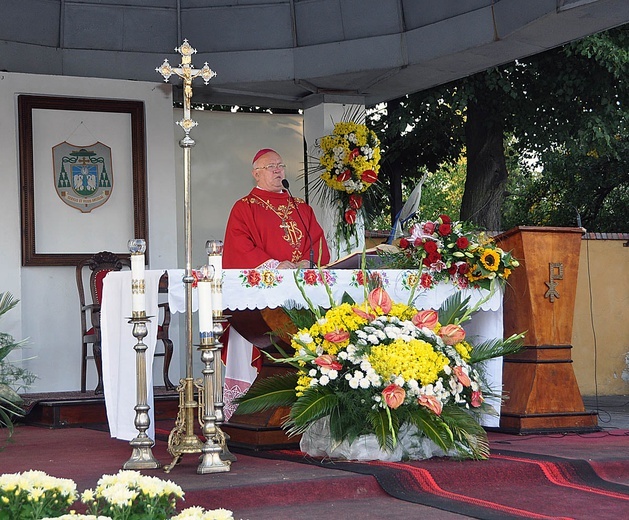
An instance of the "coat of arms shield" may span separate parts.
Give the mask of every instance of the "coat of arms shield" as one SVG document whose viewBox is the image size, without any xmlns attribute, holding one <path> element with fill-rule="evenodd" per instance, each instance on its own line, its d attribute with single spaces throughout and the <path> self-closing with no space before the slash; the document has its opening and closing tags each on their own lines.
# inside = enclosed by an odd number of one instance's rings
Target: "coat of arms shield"
<svg viewBox="0 0 629 520">
<path fill-rule="evenodd" d="M 87 146 L 78 146 L 63 142 L 53 147 L 53 162 L 55 186 L 58 195 L 66 204 L 83 212 L 88 213 L 108 201 L 113 189 L 113 177 L 111 153 L 111 148 L 100 142 Z"/>
</svg>

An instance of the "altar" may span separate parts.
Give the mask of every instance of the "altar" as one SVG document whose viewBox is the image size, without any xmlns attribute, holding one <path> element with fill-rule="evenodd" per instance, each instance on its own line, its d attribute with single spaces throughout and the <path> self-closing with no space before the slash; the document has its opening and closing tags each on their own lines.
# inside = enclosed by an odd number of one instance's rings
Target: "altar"
<svg viewBox="0 0 629 520">
<path fill-rule="evenodd" d="M 361 270 L 306 270 L 236 269 L 223 271 L 223 285 L 222 306 L 225 314 L 236 311 L 272 309 L 287 305 L 302 307 L 307 305 L 303 293 L 315 305 L 329 308 L 333 302 L 340 302 L 345 292 L 357 302 L 363 302 L 366 293 Z M 131 273 L 127 271 L 109 273 L 104 279 L 102 309 L 102 339 L 104 391 L 111 437 L 130 440 L 137 434 L 134 424 L 136 387 L 134 339 L 128 319 L 131 308 Z M 463 298 L 470 297 L 470 307 L 481 302 L 479 310 L 465 326 L 469 338 L 480 341 L 503 337 L 502 290 L 492 294 L 480 289 L 458 289 L 447 283 L 439 284 L 431 289 L 413 288 L 412 279 L 415 271 L 399 270 L 372 270 L 369 275 L 376 276 L 394 301 L 407 303 L 413 295 L 414 306 L 420 309 L 437 309 L 454 291 L 461 291 Z M 227 364 L 225 376 L 225 409 L 227 418 L 233 411 L 232 400 L 247 389 L 257 374 L 251 363 L 252 344 L 246 339 L 246 324 L 234 324 L 229 339 Z M 182 269 L 146 270 L 145 284 L 147 315 L 155 315 L 159 296 L 159 282 L 164 273 L 168 273 L 168 300 L 172 313 L 185 312 L 185 293 Z M 149 321 L 146 341 L 147 347 L 147 379 L 151 424 L 147 434 L 154 439 L 152 362 L 155 344 L 157 322 Z M 491 389 L 499 390 L 502 385 L 502 358 L 490 360 L 485 368 Z M 483 426 L 498 427 L 499 416 L 484 416 Z M 193 287 L 193 313 L 196 309 L 196 289 Z M 495 399 L 492 404 L 498 413 L 501 404 Z"/>
</svg>

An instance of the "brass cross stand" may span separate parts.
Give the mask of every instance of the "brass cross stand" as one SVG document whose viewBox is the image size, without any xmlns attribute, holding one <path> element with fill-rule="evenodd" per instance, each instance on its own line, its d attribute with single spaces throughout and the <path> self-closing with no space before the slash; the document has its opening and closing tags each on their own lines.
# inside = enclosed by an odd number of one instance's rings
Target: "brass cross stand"
<svg viewBox="0 0 629 520">
<path fill-rule="evenodd" d="M 185 136 L 178 142 L 183 151 L 184 191 L 185 269 L 183 280 L 186 298 L 186 376 L 179 383 L 179 410 L 175 425 L 169 436 L 168 449 L 174 460 L 163 469 L 169 473 L 185 453 L 204 453 L 197 473 L 206 473 L 230 471 L 230 461 L 211 454 L 223 451 L 221 444 L 216 444 L 217 434 L 216 422 L 204 417 L 212 415 L 214 395 L 214 369 L 212 365 L 216 364 L 216 357 L 206 353 L 210 345 L 201 345 L 203 368 L 203 384 L 194 382 L 192 359 L 192 291 L 194 279 L 192 272 L 192 250 L 190 182 L 191 174 L 190 152 L 195 143 L 189 134 L 192 128 L 198 124 L 191 119 L 192 80 L 200 76 L 206 84 L 217 74 L 211 70 L 206 62 L 201 69 L 195 69 L 191 63 L 191 55 L 197 52 L 185 39 L 183 44 L 175 49 L 182 57 L 179 67 L 173 68 L 166 58 L 161 66 L 156 69 L 167 83 L 170 76 L 174 74 L 183 80 L 183 118 L 176 123 L 185 131 Z M 207 440 L 204 445 L 194 432 L 196 410 L 200 420 L 203 416 L 203 429 Z M 203 400 L 202 407 L 195 399 L 195 388 L 200 389 L 199 396 Z M 217 340 L 213 337 L 207 340 L 213 345 Z"/>
</svg>

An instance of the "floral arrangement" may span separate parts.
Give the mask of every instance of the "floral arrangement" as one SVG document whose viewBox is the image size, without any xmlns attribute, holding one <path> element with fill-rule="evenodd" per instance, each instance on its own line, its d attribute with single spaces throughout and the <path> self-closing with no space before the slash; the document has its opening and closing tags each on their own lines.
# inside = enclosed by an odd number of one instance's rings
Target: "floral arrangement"
<svg viewBox="0 0 629 520">
<path fill-rule="evenodd" d="M 381 287 L 372 290 L 362 304 L 346 301 L 326 311 L 313 307 L 303 291 L 309 310 L 286 309 L 298 329 L 290 341 L 296 355 L 290 356 L 280 350 L 282 357 L 274 360 L 294 365 L 296 372 L 256 381 L 246 394 L 238 399 L 237 413 L 251 413 L 278 406 L 290 406 L 290 412 L 283 426 L 293 435 L 304 433 L 322 419 L 329 423 L 330 437 L 336 443 L 353 442 L 362 436 L 374 434 L 381 449 L 389 451 L 395 449 L 401 428 L 414 426 L 418 436 L 428 438 L 446 453 L 453 451 L 463 458 L 486 459 L 489 452 L 486 434 L 478 421 L 479 413 L 492 413 L 492 407 L 485 401 L 488 396 L 496 396 L 485 383 L 479 363 L 485 360 L 515 352 L 520 349 L 521 334 L 505 340 L 492 340 L 473 346 L 467 339 L 462 325 L 483 302 L 471 309 L 458 292 L 451 296 L 438 311 L 417 309 L 409 304 L 395 303 Z"/>
<path fill-rule="evenodd" d="M 441 215 L 437 220 L 416 223 L 410 228 L 409 235 L 400 239 L 400 253 L 384 253 L 386 263 L 392 268 L 407 268 L 422 269 L 420 285 L 425 288 L 430 288 L 440 281 L 448 281 L 461 288 L 472 287 L 489 288 L 493 280 L 505 282 L 515 268 L 519 266 L 519 262 L 508 252 L 503 251 L 490 236 L 473 228 L 471 224 L 458 221 L 452 221 L 448 215 Z"/>
<path fill-rule="evenodd" d="M 347 241 L 356 234 L 355 226 L 359 212 L 363 211 L 363 195 L 377 180 L 380 167 L 380 143 L 375 133 L 365 125 L 350 121 L 335 123 L 332 134 L 323 137 L 317 142 L 321 152 L 314 170 L 321 171 L 319 182 L 315 186 L 315 191 L 319 191 L 321 197 L 337 207 L 339 214 L 337 232 L 337 238 L 344 237 Z"/>
<path fill-rule="evenodd" d="M 176 514 L 175 506 L 178 499 L 183 499 L 184 492 L 179 486 L 169 481 L 164 481 L 156 477 L 145 476 L 136 471 L 124 470 L 115 475 L 103 475 L 99 481 L 95 490 L 87 489 L 81 495 L 81 500 L 87 507 L 87 514 L 78 514 L 70 508 L 78 498 L 77 487 L 73 480 L 49 476 L 44 471 L 31 470 L 24 473 L 0 474 L 0 519 L 21 520 L 34 520 L 50 518 L 96 520 L 162 520 L 170 518 L 174 520 L 229 520 L 233 518 L 232 512 L 224 509 L 206 510 L 197 506 L 192 506 Z"/>
<path fill-rule="evenodd" d="M 41 471 L 32 470 L 21 473 L 7 474 L 0 475 L 0 518 L 13 519 L 35 519 L 59 516 L 68 510 L 69 506 L 73 504 L 77 498 L 76 484 L 70 479 L 52 477 Z"/>
<path fill-rule="evenodd" d="M 104 515 L 113 518 L 121 518 L 130 519 L 134 518 L 146 520 L 151 519 L 159 520 L 173 516 L 176 510 L 176 501 L 183 498 L 183 490 L 177 485 L 170 481 L 165 481 L 155 477 L 143 475 L 136 471 L 122 470 L 114 475 L 103 475 L 99 480 L 95 489 L 87 489 L 81 495 L 81 500 L 87 507 L 88 513 L 95 515 Z"/>
</svg>

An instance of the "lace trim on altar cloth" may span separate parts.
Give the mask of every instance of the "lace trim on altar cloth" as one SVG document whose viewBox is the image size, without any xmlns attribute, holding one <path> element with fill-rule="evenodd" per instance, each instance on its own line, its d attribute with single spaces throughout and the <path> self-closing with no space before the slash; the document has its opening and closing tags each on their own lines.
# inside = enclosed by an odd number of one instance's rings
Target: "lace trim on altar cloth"
<svg viewBox="0 0 629 520">
<path fill-rule="evenodd" d="M 233 379 L 225 379 L 223 394 L 223 398 L 224 406 L 223 411 L 226 422 L 228 421 L 235 411 L 238 405 L 234 403 L 234 400 L 244 394 L 251 387 L 251 383 Z"/>
</svg>

